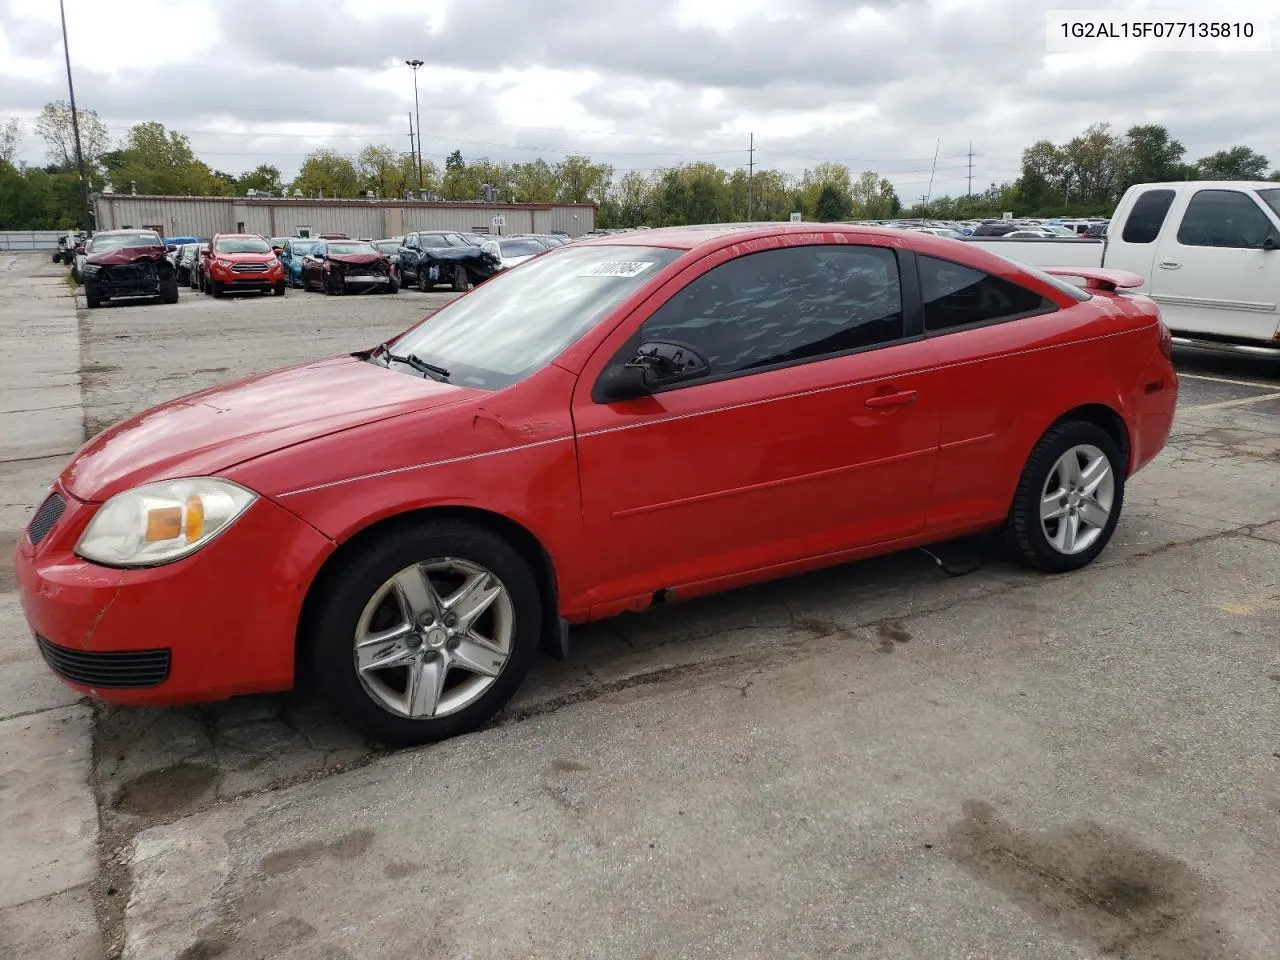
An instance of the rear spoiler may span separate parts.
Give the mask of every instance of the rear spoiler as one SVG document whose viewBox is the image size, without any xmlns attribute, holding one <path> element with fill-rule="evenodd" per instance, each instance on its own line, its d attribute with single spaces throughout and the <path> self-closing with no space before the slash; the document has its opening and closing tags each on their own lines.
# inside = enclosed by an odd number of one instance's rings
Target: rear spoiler
<svg viewBox="0 0 1280 960">
<path fill-rule="evenodd" d="M 1086 289 L 1107 292 L 1115 292 L 1119 288 L 1139 288 L 1146 282 L 1142 276 L 1128 271 L 1087 267 L 1043 267 L 1041 271 L 1055 276 L 1084 278 Z"/>
</svg>

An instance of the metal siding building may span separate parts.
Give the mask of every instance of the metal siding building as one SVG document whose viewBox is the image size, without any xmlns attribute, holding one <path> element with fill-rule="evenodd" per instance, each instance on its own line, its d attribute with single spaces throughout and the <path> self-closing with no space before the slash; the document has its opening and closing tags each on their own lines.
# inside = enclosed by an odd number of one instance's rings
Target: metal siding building
<svg viewBox="0 0 1280 960">
<path fill-rule="evenodd" d="M 266 236 L 292 236 L 305 227 L 313 235 L 332 232 L 375 239 L 397 236 L 412 230 L 450 230 L 496 233 L 491 221 L 498 215 L 506 219 L 502 234 L 561 231 L 577 237 L 595 228 L 596 208 L 593 204 L 502 204 L 346 199 L 318 200 L 226 197 L 222 198 L 117 194 L 96 194 L 94 200 L 98 230 L 153 227 L 168 236 L 198 236 L 206 239 L 217 233 L 249 232 Z"/>
</svg>

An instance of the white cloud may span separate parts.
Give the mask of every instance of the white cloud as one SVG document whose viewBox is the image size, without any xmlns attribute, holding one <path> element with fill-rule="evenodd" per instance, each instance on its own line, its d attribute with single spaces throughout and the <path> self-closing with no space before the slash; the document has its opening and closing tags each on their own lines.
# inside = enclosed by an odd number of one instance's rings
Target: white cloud
<svg viewBox="0 0 1280 960">
<path fill-rule="evenodd" d="M 796 170 L 826 158 L 887 174 L 906 199 L 923 193 L 938 148 L 934 193 L 960 193 L 966 187 L 972 141 L 974 187 L 1016 176 L 1022 148 L 1041 138 L 1063 142 L 1094 121 L 1110 121 L 1119 131 L 1135 123 L 1164 122 L 1193 157 L 1244 142 L 1280 163 L 1280 103 L 1265 93 L 1280 87 L 1280 58 L 1271 53 L 1137 54 L 1131 46 L 1100 54 L 1045 54 L 1045 15 L 1050 8 L 1141 7 L 1138 3 L 1012 0 L 670 0 L 406 0 L 386 5 L 360 0 L 133 0 L 128 4 L 65 0 L 79 103 L 99 113 L 118 138 L 135 122 L 154 119 L 190 135 L 195 151 L 216 168 L 237 172 L 270 161 L 289 174 L 318 145 L 350 150 L 371 142 L 405 148 L 414 87 L 406 56 L 424 59 L 419 78 L 425 153 L 438 161 L 456 148 L 468 157 L 520 160 L 585 152 L 620 169 L 655 169 L 688 159 L 745 166 L 748 133 L 755 133 L 758 165 Z M 0 114 L 31 116 L 48 100 L 66 96 L 57 5 L 50 0 L 0 0 Z M 44 147 L 29 130 L 20 157 L 39 163 Z M 1146 8 L 1192 7 L 1144 0 Z M 1237 13 L 1232 4 L 1215 4 L 1215 12 Z"/>
</svg>

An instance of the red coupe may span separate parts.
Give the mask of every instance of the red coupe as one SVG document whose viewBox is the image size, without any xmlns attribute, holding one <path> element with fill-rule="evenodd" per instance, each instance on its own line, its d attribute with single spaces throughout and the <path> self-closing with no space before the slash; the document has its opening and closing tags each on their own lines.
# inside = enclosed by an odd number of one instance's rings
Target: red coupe
<svg viewBox="0 0 1280 960">
<path fill-rule="evenodd" d="M 1152 300 L 1123 292 L 1141 278 L 1099 269 L 1059 271 L 1085 281 L 1083 287 L 947 239 L 889 229 L 783 224 L 675 228 L 606 236 L 553 250 L 465 294 L 400 336 L 367 351 L 306 363 L 194 394 L 113 425 L 74 455 L 21 537 L 16 562 L 24 611 L 49 667 L 79 691 L 121 704 L 170 704 L 290 688 L 303 660 L 349 722 L 374 739 L 404 745 L 474 729 L 510 698 L 541 647 L 565 654 L 568 625 L 969 533 L 997 529 L 1014 556 L 1045 572 L 1084 567 L 1106 546 L 1120 515 L 1126 480 L 1163 448 L 1178 395 L 1169 335 Z"/>
</svg>

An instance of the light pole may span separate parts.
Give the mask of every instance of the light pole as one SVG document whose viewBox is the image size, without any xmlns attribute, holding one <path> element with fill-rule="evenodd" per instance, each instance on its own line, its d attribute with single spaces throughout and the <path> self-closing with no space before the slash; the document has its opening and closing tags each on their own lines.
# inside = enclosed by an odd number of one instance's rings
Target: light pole
<svg viewBox="0 0 1280 960">
<path fill-rule="evenodd" d="M 89 205 L 88 181 L 86 177 L 78 119 L 78 113 L 75 101 L 63 0 L 59 0 L 62 31 L 68 82 L 71 117 L 75 144 L 75 153 L 79 176 L 81 192 L 82 214 L 85 218 L 84 225 L 86 230 L 91 230 L 93 217 Z"/>
<path fill-rule="evenodd" d="M 413 70 L 415 98 L 415 117 L 418 129 L 417 134 L 417 176 L 419 191 L 423 190 L 422 163 L 421 124 L 419 107 L 417 75 L 418 69 L 425 63 L 420 59 L 408 59 L 404 62 Z"/>
</svg>

